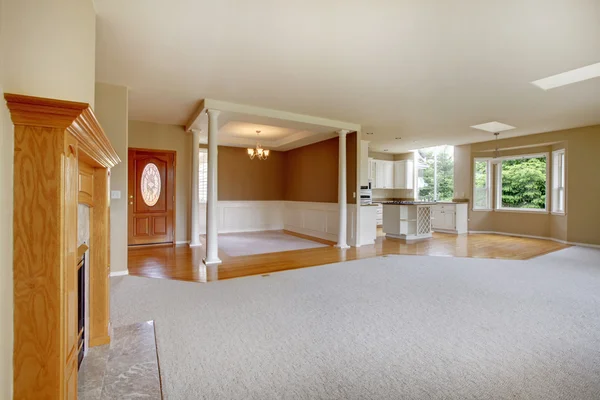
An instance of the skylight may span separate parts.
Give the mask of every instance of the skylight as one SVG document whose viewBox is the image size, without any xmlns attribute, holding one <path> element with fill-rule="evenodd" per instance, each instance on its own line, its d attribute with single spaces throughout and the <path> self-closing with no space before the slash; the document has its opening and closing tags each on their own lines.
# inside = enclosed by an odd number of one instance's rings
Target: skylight
<svg viewBox="0 0 600 400">
<path fill-rule="evenodd" d="M 571 84 L 595 78 L 600 77 L 600 63 L 590 65 L 575 69 L 555 75 L 531 82 L 534 85 L 544 90 L 547 90 Z"/>
<path fill-rule="evenodd" d="M 515 129 L 515 127 L 510 125 L 505 124 L 495 121 L 491 122 L 472 126 L 470 127 L 472 128 L 489 132 L 494 133 Z"/>
</svg>

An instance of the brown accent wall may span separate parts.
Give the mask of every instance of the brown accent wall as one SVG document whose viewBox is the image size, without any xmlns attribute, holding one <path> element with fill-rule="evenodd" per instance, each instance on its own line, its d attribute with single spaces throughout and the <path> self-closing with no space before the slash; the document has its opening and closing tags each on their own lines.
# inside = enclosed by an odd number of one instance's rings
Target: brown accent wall
<svg viewBox="0 0 600 400">
<path fill-rule="evenodd" d="M 494 231 L 509 233 L 550 237 L 576 243 L 600 244 L 600 208 L 595 206 L 600 196 L 600 180 L 595 178 L 594 173 L 597 169 L 597 160 L 600 153 L 600 125 L 499 140 L 497 144 L 493 141 L 470 144 L 471 152 L 466 151 L 459 157 L 468 157 L 469 162 L 456 163 L 459 155 L 455 152 L 455 188 L 468 190 L 470 202 L 472 198 L 472 180 L 471 165 L 475 156 L 491 156 L 496 145 L 503 149 L 514 149 L 502 151 L 502 155 L 525 154 L 566 148 L 566 216 L 559 215 L 510 212 L 493 212 L 469 211 L 469 230 Z"/>
<path fill-rule="evenodd" d="M 284 200 L 291 201 L 318 202 L 325 202 L 338 203 L 338 153 L 339 141 L 337 137 L 325 141 L 287 151 L 285 155 L 285 169 L 286 173 L 285 184 L 285 195 Z M 347 202 L 353 204 L 357 203 L 354 194 L 356 190 L 357 180 L 357 137 L 356 133 L 347 134 L 347 150 L 346 154 L 347 164 Z"/>
<path fill-rule="evenodd" d="M 257 201 L 280 200 L 284 199 L 285 193 L 285 153 L 277 151 L 271 151 L 268 160 L 264 161 L 256 159 L 252 160 L 248 157 L 246 148 L 219 146 L 218 151 L 218 199 L 226 201 Z"/>
</svg>

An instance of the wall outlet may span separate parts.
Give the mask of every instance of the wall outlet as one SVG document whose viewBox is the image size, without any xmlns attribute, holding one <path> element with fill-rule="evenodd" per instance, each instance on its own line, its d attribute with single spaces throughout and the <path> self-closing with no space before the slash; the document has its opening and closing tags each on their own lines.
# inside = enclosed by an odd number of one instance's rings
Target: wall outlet
<svg viewBox="0 0 600 400">
<path fill-rule="evenodd" d="M 111 191 L 111 199 L 120 199 L 121 197 L 121 191 L 117 190 L 113 190 L 115 191 Z"/>
</svg>

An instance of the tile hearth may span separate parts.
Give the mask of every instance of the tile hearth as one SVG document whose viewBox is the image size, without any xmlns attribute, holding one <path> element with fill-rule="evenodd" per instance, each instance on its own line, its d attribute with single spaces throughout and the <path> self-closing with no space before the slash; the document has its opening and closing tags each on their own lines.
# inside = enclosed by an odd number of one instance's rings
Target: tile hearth
<svg viewBox="0 0 600 400">
<path fill-rule="evenodd" d="M 88 400 L 128 399 L 129 398 L 162 399 L 160 377 L 153 320 L 115 328 L 110 345 L 91 348 L 82 363 L 79 373 L 79 399 Z"/>
</svg>

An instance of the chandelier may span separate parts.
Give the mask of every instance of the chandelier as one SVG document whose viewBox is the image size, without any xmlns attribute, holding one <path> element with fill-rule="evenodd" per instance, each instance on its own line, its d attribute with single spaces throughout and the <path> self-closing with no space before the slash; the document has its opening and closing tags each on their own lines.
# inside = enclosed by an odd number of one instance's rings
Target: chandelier
<svg viewBox="0 0 600 400">
<path fill-rule="evenodd" d="M 270 152 L 268 149 L 263 149 L 259 142 L 258 143 L 258 138 L 261 131 L 258 130 L 256 131 L 257 135 L 257 143 L 256 148 L 248 148 L 247 151 L 248 155 L 252 161 L 256 156 L 259 160 L 267 160 L 268 157 Z"/>
</svg>

